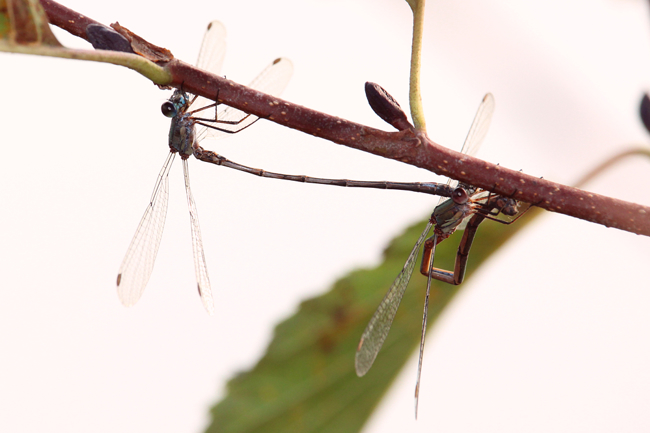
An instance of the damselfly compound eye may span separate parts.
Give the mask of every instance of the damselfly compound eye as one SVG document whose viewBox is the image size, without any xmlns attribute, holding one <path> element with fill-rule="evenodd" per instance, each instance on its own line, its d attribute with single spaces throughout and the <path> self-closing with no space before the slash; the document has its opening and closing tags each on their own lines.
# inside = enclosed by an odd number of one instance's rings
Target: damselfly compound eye
<svg viewBox="0 0 650 433">
<path fill-rule="evenodd" d="M 169 118 L 173 118 L 177 113 L 177 111 L 173 103 L 172 103 L 168 101 L 161 105 L 161 111 L 163 115 Z"/>
<path fill-rule="evenodd" d="M 453 192 L 451 197 L 455 204 L 466 204 L 469 198 L 467 192 L 462 188 L 456 188 Z"/>
</svg>

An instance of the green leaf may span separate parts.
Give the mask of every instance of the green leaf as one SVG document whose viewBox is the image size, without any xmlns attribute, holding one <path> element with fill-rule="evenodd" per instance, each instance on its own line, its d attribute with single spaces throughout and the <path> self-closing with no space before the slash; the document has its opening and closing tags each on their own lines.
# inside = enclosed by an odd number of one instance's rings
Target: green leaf
<svg viewBox="0 0 650 433">
<path fill-rule="evenodd" d="M 128 53 L 99 50 L 92 50 L 70 49 L 63 47 L 54 36 L 49 26 L 47 16 L 38 0 L 0 0 L 0 52 L 8 52 L 102 62 L 125 66 L 138 72 L 159 85 L 168 85 L 172 80 L 172 75 L 167 70 L 140 56 Z"/>
<path fill-rule="evenodd" d="M 50 29 L 48 20 L 43 8 L 38 0 L 0 0 L 0 40 L 3 40 L 20 45 L 37 45 L 60 46 L 60 44 Z"/>
<path fill-rule="evenodd" d="M 384 262 L 378 268 L 353 271 L 335 283 L 330 291 L 321 296 L 302 302 L 297 313 L 277 326 L 274 337 L 263 357 L 252 370 L 238 375 L 227 383 L 227 396 L 212 409 L 213 420 L 206 432 L 334 432 L 338 433 L 359 431 L 408 359 L 419 344 L 426 279 L 416 270 L 398 311 L 390 333 L 372 368 L 364 378 L 357 378 L 354 367 L 354 356 L 361 334 L 384 295 L 399 272 L 426 223 L 423 221 L 408 228 L 404 234 L 393 240 L 385 252 Z M 467 276 L 525 223 L 526 216 L 509 227 L 486 220 L 479 228 L 470 257 Z M 429 325 L 433 324 L 445 307 L 462 286 L 454 286 L 434 281 L 430 300 Z M 438 245 L 435 266 L 452 269 L 461 232 Z M 412 401 L 410 394 L 403 397 Z"/>
</svg>

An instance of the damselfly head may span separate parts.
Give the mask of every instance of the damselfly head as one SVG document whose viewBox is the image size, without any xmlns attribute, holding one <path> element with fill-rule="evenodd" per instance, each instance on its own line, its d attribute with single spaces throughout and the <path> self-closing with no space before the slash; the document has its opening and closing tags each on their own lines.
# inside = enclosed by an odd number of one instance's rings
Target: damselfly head
<svg viewBox="0 0 650 433">
<path fill-rule="evenodd" d="M 173 94 L 170 99 L 161 105 L 161 110 L 162 114 L 169 118 L 175 117 L 178 113 L 182 111 L 182 108 L 188 105 L 188 97 L 186 93 L 180 90 L 175 90 Z"/>
<path fill-rule="evenodd" d="M 163 115 L 169 118 L 173 118 L 177 113 L 177 111 L 173 103 L 169 101 L 167 101 L 161 105 L 161 111 Z"/>
</svg>

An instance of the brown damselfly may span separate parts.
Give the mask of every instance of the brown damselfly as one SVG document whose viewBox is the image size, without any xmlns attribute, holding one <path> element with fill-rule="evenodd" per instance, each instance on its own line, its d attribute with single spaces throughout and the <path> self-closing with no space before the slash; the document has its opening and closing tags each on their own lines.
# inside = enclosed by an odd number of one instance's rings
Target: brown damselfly
<svg viewBox="0 0 650 433">
<path fill-rule="evenodd" d="M 425 298 L 418 367 L 415 392 L 415 409 L 417 418 L 418 397 L 426 328 L 429 296 L 432 278 L 452 284 L 460 284 L 463 279 L 470 247 L 479 224 L 486 218 L 508 224 L 513 221 L 496 219 L 501 214 L 511 218 L 521 214 L 518 202 L 512 198 L 494 195 L 486 191 L 450 180 L 448 184 L 454 189 L 449 199 L 442 198 L 434 210 L 429 221 L 410 254 L 402 270 L 389 289 L 364 331 L 360 340 L 355 359 L 356 372 L 360 376 L 365 375 L 371 367 L 386 338 L 415 266 L 420 248 L 424 242 L 421 273 L 428 278 Z M 475 153 L 486 135 L 494 108 L 494 100 L 492 94 L 487 94 L 482 101 L 460 153 L 471 155 Z M 464 229 L 466 224 L 467 228 L 461 241 L 453 272 L 433 267 L 435 246 L 459 229 Z M 434 232 L 430 238 L 426 238 L 433 226 Z"/>
</svg>

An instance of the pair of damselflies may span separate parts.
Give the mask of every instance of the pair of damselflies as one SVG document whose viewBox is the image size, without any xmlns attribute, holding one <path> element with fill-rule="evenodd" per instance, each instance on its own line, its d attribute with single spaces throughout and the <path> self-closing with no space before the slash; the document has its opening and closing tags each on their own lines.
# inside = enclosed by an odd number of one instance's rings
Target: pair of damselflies
<svg viewBox="0 0 650 433">
<path fill-rule="evenodd" d="M 428 277 L 423 319 L 415 396 L 416 400 L 416 413 L 426 328 L 429 295 L 432 278 L 452 284 L 460 284 L 464 276 L 468 253 L 478 226 L 485 218 L 505 223 L 514 221 L 498 219 L 499 215 L 514 217 L 519 214 L 518 201 L 450 180 L 447 184 L 432 183 L 378 182 L 341 179 L 329 179 L 274 173 L 241 165 L 198 145 L 203 138 L 235 133 L 253 124 L 259 118 L 229 107 L 220 110 L 219 104 L 201 97 L 192 96 L 181 90 L 176 90 L 170 99 L 162 105 L 163 114 L 172 118 L 169 136 L 170 152 L 158 176 L 150 202 L 142 218 L 120 268 L 117 279 L 118 296 L 125 306 L 134 305 L 140 298 L 152 273 L 163 230 L 168 201 L 168 175 L 176 153 L 180 154 L 183 164 L 186 193 L 190 216 L 194 263 L 198 290 L 204 306 L 210 315 L 215 310 L 202 242 L 197 210 L 190 188 L 187 159 L 193 154 L 198 159 L 264 177 L 303 182 L 341 186 L 405 190 L 428 193 L 442 196 L 422 234 L 416 243 L 404 266 L 371 319 L 361 338 L 355 360 L 356 373 L 362 377 L 371 367 L 387 336 L 399 305 L 414 269 L 420 247 L 425 244 L 420 272 Z M 200 51 L 197 67 L 216 74 L 220 71 L 225 53 L 225 29 L 221 23 L 215 21 L 208 26 Z M 248 86 L 276 96 L 284 89 L 292 73 L 292 65 L 287 59 L 279 58 L 268 67 Z M 475 154 L 486 134 L 494 108 L 494 98 L 489 94 L 483 99 L 461 151 L 469 156 Z M 433 267 L 435 248 L 437 244 L 466 225 L 467 229 L 462 239 L 453 272 Z M 434 235 L 427 238 L 432 226 Z"/>
<path fill-rule="evenodd" d="M 198 290 L 204 306 L 211 315 L 215 311 L 200 231 L 197 209 L 191 192 L 187 159 L 192 155 L 202 160 L 264 177 L 304 182 L 345 186 L 409 190 L 449 196 L 453 190 L 446 185 L 427 183 L 373 182 L 338 179 L 324 179 L 305 176 L 286 175 L 248 167 L 229 160 L 213 152 L 203 149 L 198 143 L 205 138 L 214 138 L 238 132 L 252 125 L 259 118 L 230 107 L 221 108 L 219 104 L 202 97 L 192 96 L 181 90 L 176 90 L 168 101 L 161 106 L 163 114 L 172 119 L 169 135 L 170 152 L 158 176 L 150 201 L 140 222 L 120 268 L 117 279 L 118 296 L 124 305 L 132 306 L 140 299 L 152 272 L 162 235 L 168 203 L 168 175 L 176 153 L 180 154 L 183 165 L 186 192 L 190 216 L 194 263 Z M 225 28 L 219 21 L 213 21 L 208 27 L 202 43 L 197 63 L 198 68 L 217 74 L 219 73 L 225 56 Z M 287 84 L 292 73 L 292 64 L 288 59 L 280 58 L 272 62 L 248 87 L 273 95 L 279 95 Z"/>
</svg>

